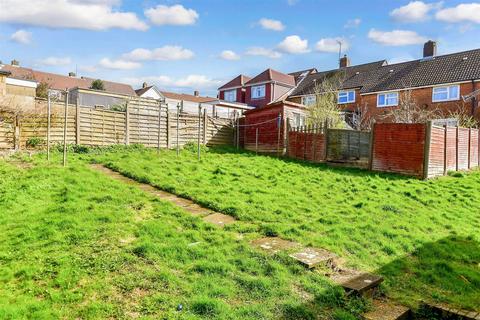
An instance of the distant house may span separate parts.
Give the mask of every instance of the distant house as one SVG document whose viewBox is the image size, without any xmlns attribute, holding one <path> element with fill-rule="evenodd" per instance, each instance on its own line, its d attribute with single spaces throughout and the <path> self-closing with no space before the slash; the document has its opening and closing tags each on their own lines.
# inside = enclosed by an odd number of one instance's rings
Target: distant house
<svg viewBox="0 0 480 320">
<path fill-rule="evenodd" d="M 39 84 L 34 80 L 29 78 L 25 79 L 18 76 L 7 70 L 0 68 L 0 98 L 10 100 L 9 104 L 14 104 L 18 107 L 33 107 L 35 100 L 37 84 Z M 13 63 L 17 63 L 14 60 Z"/>
<path fill-rule="evenodd" d="M 224 100 L 228 102 L 232 102 L 245 103 L 245 94 L 246 90 L 245 83 L 252 79 L 248 76 L 242 75 L 238 76 L 222 86 L 218 90 L 218 95 L 219 99 Z"/>
<path fill-rule="evenodd" d="M 131 85 L 110 81 L 102 80 L 105 90 L 91 90 L 92 82 L 97 79 L 82 77 L 77 77 L 73 72 L 66 76 L 58 74 L 49 73 L 19 66 L 17 62 L 10 65 L 0 65 L 0 71 L 11 72 L 10 78 L 17 80 L 35 82 L 36 84 L 47 83 L 51 92 L 60 92 L 66 89 L 70 91 L 69 103 L 78 103 L 83 106 L 100 107 L 109 108 L 123 102 L 129 96 L 137 96 Z"/>
<path fill-rule="evenodd" d="M 206 109 L 208 114 L 212 116 L 230 118 L 236 114 L 242 114 L 244 110 L 252 109 L 245 104 L 225 101 L 217 98 L 205 96 L 200 96 L 199 92 L 195 91 L 193 95 L 182 93 L 177 93 L 160 90 L 153 85 L 149 86 L 147 83 L 143 83 L 142 88 L 136 90 L 137 95 L 141 97 L 165 101 L 170 111 L 176 111 L 178 106 L 181 112 L 194 114 L 198 114 L 200 104 L 203 109 Z"/>
</svg>

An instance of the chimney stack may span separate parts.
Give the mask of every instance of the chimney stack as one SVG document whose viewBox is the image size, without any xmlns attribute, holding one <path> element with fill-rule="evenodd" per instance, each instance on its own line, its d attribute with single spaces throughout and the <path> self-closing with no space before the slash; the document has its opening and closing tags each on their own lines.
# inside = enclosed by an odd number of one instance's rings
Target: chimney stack
<svg viewBox="0 0 480 320">
<path fill-rule="evenodd" d="M 350 67 L 350 60 L 347 56 L 346 54 L 341 58 L 340 59 L 339 64 L 340 68 Z"/>
<path fill-rule="evenodd" d="M 14 66 L 19 66 L 20 64 L 18 60 L 13 59 L 11 62 L 11 65 Z"/>
<path fill-rule="evenodd" d="M 198 92 L 200 91 L 196 90 L 194 92 L 194 96 L 198 97 L 200 93 Z"/>
<path fill-rule="evenodd" d="M 437 44 L 435 41 L 429 40 L 424 45 L 423 52 L 423 56 L 424 58 L 437 56 L 436 55 L 437 51 Z"/>
<path fill-rule="evenodd" d="M 74 72 L 69 72 L 68 75 L 70 77 L 76 77 L 76 73 Z"/>
<path fill-rule="evenodd" d="M 147 82 L 143 82 L 142 87 L 142 88 L 146 88 L 148 86 Z"/>
</svg>

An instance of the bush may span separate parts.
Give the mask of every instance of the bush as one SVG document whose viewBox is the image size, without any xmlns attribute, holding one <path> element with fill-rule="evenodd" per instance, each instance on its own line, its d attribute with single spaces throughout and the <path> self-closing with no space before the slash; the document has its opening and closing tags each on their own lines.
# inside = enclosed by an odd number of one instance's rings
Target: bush
<svg viewBox="0 0 480 320">
<path fill-rule="evenodd" d="M 198 145 L 196 142 L 190 141 L 191 142 L 187 142 L 183 147 L 183 150 L 194 153 L 198 152 Z M 208 147 L 204 145 L 200 145 L 200 149 L 201 153 L 206 152 L 208 151 Z"/>
<path fill-rule="evenodd" d="M 39 137 L 30 137 L 26 142 L 26 147 L 29 148 L 35 148 L 43 144 L 45 140 Z"/>
</svg>

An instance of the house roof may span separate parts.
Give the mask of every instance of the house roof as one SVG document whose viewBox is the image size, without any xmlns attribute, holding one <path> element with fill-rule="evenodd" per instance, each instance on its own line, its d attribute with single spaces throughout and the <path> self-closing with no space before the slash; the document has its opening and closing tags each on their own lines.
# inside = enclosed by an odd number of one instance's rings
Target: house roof
<svg viewBox="0 0 480 320">
<path fill-rule="evenodd" d="M 219 88 L 217 89 L 220 90 L 230 88 L 241 87 L 247 82 L 250 80 L 251 80 L 251 78 L 242 74 L 241 74 L 230 81 Z"/>
<path fill-rule="evenodd" d="M 342 78 L 341 89 L 354 88 L 361 87 L 372 70 L 376 70 L 386 64 L 386 60 L 381 60 L 375 62 L 364 64 L 348 67 L 325 71 L 310 74 L 294 89 L 290 96 L 298 96 L 311 94 L 315 93 L 317 83 L 330 79 L 336 76 Z"/>
<path fill-rule="evenodd" d="M 138 96 L 142 96 L 143 94 L 155 86 L 146 86 L 146 87 L 138 89 L 135 90 L 135 91 Z"/>
<path fill-rule="evenodd" d="M 397 64 L 387 65 L 371 71 L 364 82 L 360 92 L 365 93 L 420 87 L 474 80 L 480 79 L 480 49 L 473 50 L 411 61 Z"/>
<path fill-rule="evenodd" d="M 265 82 L 274 81 L 282 83 L 293 86 L 295 86 L 295 80 L 294 76 L 287 74 L 282 73 L 278 71 L 271 69 L 267 69 L 250 80 L 245 84 L 248 85 L 252 85 L 258 83 Z"/>
<path fill-rule="evenodd" d="M 318 72 L 316 68 L 311 68 L 309 69 L 308 69 L 292 72 L 288 74 L 292 76 L 295 78 L 296 84 L 300 83 L 298 82 L 300 81 L 309 74 Z"/>
<path fill-rule="evenodd" d="M 191 95 L 190 94 L 178 93 L 164 91 L 160 91 L 160 92 L 165 98 L 175 100 L 181 100 L 199 103 L 204 103 L 214 101 L 218 100 L 216 99 L 218 98 L 210 97 L 206 97 Z"/>
<path fill-rule="evenodd" d="M 71 88 L 90 89 L 92 82 L 97 79 L 82 77 L 73 77 L 39 71 L 28 68 L 20 67 L 19 66 L 3 65 L 0 70 L 11 72 L 11 77 L 16 79 L 27 80 L 34 80 L 38 82 L 45 82 L 49 84 L 50 88 L 58 90 L 71 89 Z M 107 92 L 125 95 L 137 95 L 130 85 L 126 84 L 103 80 L 105 91 Z"/>
<path fill-rule="evenodd" d="M 11 72 L 3 70 L 0 70 L 0 75 L 8 76 L 11 75 Z"/>
</svg>

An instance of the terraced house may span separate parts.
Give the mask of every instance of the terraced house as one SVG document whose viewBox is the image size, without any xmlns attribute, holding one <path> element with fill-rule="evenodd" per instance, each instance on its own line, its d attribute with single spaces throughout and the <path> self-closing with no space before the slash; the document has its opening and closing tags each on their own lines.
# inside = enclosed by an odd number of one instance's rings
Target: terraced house
<svg viewBox="0 0 480 320">
<path fill-rule="evenodd" d="M 480 120 L 479 102 L 480 90 L 480 49 L 441 55 L 437 55 L 437 44 L 433 41 L 429 41 L 424 44 L 423 55 L 421 59 L 394 64 L 388 64 L 387 60 L 383 60 L 357 65 L 351 65 L 348 56 L 341 57 L 338 69 L 317 72 L 314 68 L 309 71 L 301 77 L 295 79 L 295 85 L 283 95 L 272 96 L 266 91 L 265 95 L 268 99 L 260 104 L 254 104 L 251 98 L 244 101 L 258 108 L 263 108 L 278 104 L 279 100 L 284 100 L 306 106 L 315 103 L 319 85 L 324 81 L 328 81 L 335 77 L 339 79 L 337 101 L 341 110 L 347 113 L 363 111 L 368 113 L 379 122 L 386 122 L 390 120 L 387 115 L 392 108 L 397 108 L 406 95 L 419 106 L 427 110 L 435 110 L 440 117 L 448 117 L 453 113 L 460 113 L 474 116 Z M 251 80 L 242 86 L 248 91 L 249 83 L 255 82 Z M 294 81 L 290 80 L 291 86 Z"/>
</svg>

